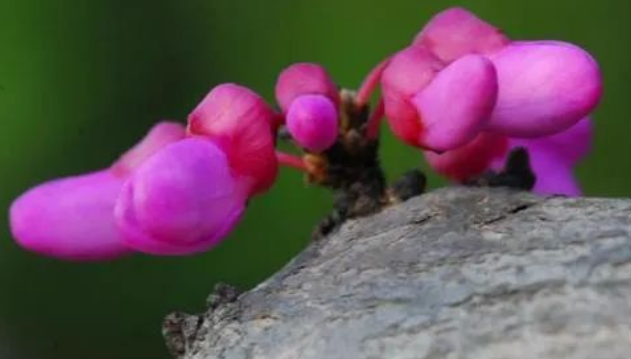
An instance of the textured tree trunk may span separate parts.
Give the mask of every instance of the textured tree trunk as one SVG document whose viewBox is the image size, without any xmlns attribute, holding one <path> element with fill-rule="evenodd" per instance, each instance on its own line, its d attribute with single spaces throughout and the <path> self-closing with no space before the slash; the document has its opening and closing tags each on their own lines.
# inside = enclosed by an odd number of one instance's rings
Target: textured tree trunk
<svg viewBox="0 0 631 359">
<path fill-rule="evenodd" d="M 456 187 L 436 191 L 387 209 L 374 216 L 348 222 L 336 233 L 311 245 L 283 269 L 255 288 L 239 295 L 229 287 L 221 286 L 211 298 L 208 312 L 199 316 L 172 314 L 166 319 L 164 329 L 168 345 L 175 355 L 190 359 L 316 359 L 527 358 L 629 359 L 631 355 L 631 199 L 543 198 L 526 193 L 506 190 Z"/>
</svg>

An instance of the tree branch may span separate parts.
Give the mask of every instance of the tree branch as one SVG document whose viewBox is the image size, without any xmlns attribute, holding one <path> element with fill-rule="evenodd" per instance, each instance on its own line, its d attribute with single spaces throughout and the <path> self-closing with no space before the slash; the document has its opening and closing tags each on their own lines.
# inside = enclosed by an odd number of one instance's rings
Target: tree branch
<svg viewBox="0 0 631 359">
<path fill-rule="evenodd" d="M 242 294 L 221 287 L 208 312 L 201 316 L 171 315 L 166 337 L 174 354 L 189 359 L 290 359 L 325 359 L 517 358 L 593 358 L 628 359 L 631 346 L 631 199 L 543 198 L 526 193 L 497 189 L 456 187 L 435 191 L 389 208 L 374 216 L 347 222 L 339 232 L 312 244 L 283 269 L 255 288 Z"/>
</svg>

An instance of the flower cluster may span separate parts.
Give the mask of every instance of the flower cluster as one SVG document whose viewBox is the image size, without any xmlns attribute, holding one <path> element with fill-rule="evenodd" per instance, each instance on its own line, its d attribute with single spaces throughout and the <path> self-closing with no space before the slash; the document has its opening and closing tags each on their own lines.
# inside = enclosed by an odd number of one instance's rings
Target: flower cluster
<svg viewBox="0 0 631 359">
<path fill-rule="evenodd" d="M 591 124 L 587 117 L 597 104 L 601 94 L 600 72 L 596 62 L 587 52 L 572 44 L 556 41 L 511 41 L 497 29 L 464 9 L 454 8 L 438 14 L 421 31 L 409 47 L 395 54 L 377 69 L 380 74 L 386 116 L 394 133 L 406 143 L 424 149 L 426 159 L 437 172 L 455 181 L 464 182 L 488 170 L 500 167 L 510 149 L 522 146 L 529 150 L 533 169 L 537 176 L 535 191 L 539 193 L 577 195 L 579 191 L 572 175 L 572 167 L 588 152 L 591 136 Z"/>
<path fill-rule="evenodd" d="M 275 89 L 278 112 L 250 89 L 232 83 L 216 86 L 189 115 L 186 127 L 174 122 L 160 122 L 137 144 L 108 168 L 83 175 L 50 181 L 27 191 L 14 202 L 10 210 L 11 229 L 19 245 L 31 251 L 67 260 L 106 260 L 137 252 L 158 255 L 184 255 L 206 251 L 224 239 L 240 220 L 251 197 L 264 193 L 274 184 L 279 163 L 304 170 L 312 181 L 344 193 L 334 218 L 366 214 L 398 199 L 395 190 L 387 191 L 376 153 L 380 123 L 385 116 L 394 134 L 405 143 L 421 149 L 433 170 L 455 181 L 465 183 L 489 171 L 502 170 L 512 149 L 526 148 L 535 177 L 534 191 L 539 193 L 580 194 L 571 169 L 588 153 L 593 127 L 588 116 L 600 99 L 601 83 L 598 65 L 588 53 L 573 44 L 553 41 L 511 41 L 497 29 L 464 9 L 454 7 L 434 16 L 409 46 L 380 63 L 369 75 L 356 93 L 338 89 L 322 65 L 307 63 L 294 64 L 280 73 Z M 305 153 L 302 158 L 275 150 L 280 129 L 286 132 Z M 370 114 L 367 102 L 376 88 L 381 87 L 381 96 Z M 359 205 L 362 190 L 374 199 L 369 209 Z M 417 175 L 405 180 L 418 188 L 423 182 Z M 420 194 L 421 189 L 406 193 Z"/>
</svg>

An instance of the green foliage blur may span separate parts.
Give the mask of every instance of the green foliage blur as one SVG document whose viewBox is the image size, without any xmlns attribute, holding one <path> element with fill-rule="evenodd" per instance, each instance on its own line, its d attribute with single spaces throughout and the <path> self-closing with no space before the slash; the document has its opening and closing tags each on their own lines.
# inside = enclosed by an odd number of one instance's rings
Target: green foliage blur
<svg viewBox="0 0 631 359">
<path fill-rule="evenodd" d="M 629 1 L 623 0 L 506 0 L 448 1 L 397 0 L 393 1 L 295 0 L 267 1 L 243 0 L 166 1 L 0 0 L 0 206 L 3 212 L 0 243 L 0 358 L 79 359 L 167 359 L 160 332 L 162 317 L 171 310 L 201 311 L 210 288 L 219 280 L 249 289 L 277 270 L 308 244 L 311 227 L 326 213 L 332 201 L 324 190 L 304 187 L 300 174 L 284 169 L 274 190 L 252 202 L 246 217 L 231 238 L 210 253 L 186 258 L 154 258 L 140 255 L 110 263 L 88 264 L 64 263 L 28 253 L 15 246 L 6 224 L 7 210 L 12 200 L 26 189 L 45 180 L 105 167 L 136 142 L 157 119 L 182 119 L 215 84 L 228 81 L 245 84 L 271 100 L 277 72 L 295 61 L 321 62 L 342 86 L 355 88 L 368 70 L 386 55 L 405 46 L 431 15 L 449 6 L 462 5 L 505 30 L 514 39 L 557 39 L 573 42 L 587 49 L 599 60 L 604 76 L 605 96 L 595 115 L 597 130 L 593 154 L 577 171 L 588 196 L 631 196 L 631 154 Z M 422 163 L 421 154 L 396 142 L 386 129 L 382 156 L 390 177 Z M 432 188 L 444 185 L 437 177 L 430 177 Z"/>
</svg>

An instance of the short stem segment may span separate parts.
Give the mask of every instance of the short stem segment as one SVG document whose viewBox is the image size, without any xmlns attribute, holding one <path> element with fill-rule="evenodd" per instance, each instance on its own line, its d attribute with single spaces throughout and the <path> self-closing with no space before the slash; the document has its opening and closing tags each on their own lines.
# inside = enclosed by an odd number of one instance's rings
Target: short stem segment
<svg viewBox="0 0 631 359">
<path fill-rule="evenodd" d="M 356 104 L 361 107 L 367 104 L 370 100 L 372 94 L 380 81 L 381 75 L 389 63 L 391 58 L 387 58 L 381 62 L 374 68 L 371 71 L 364 80 L 357 93 L 356 100 Z"/>
<path fill-rule="evenodd" d="M 280 164 L 289 167 L 302 171 L 306 173 L 308 172 L 306 165 L 300 157 L 277 150 L 276 151 L 276 156 Z"/>
<path fill-rule="evenodd" d="M 384 117 L 385 113 L 385 108 L 383 98 L 380 98 L 376 106 L 371 113 L 367 123 L 366 131 L 366 135 L 368 139 L 374 139 L 378 136 L 381 123 Z"/>
</svg>

